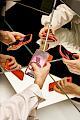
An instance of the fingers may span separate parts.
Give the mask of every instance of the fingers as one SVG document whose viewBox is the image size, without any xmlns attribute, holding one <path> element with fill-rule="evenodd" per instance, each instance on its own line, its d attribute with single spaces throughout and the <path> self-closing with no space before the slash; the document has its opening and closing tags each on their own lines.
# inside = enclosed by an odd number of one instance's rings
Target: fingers
<svg viewBox="0 0 80 120">
<path fill-rule="evenodd" d="M 68 60 L 64 58 L 63 59 L 64 65 L 65 63 L 68 68 L 70 72 L 80 75 L 80 60 L 79 59 L 75 60 Z"/>
<path fill-rule="evenodd" d="M 59 93 L 61 93 L 61 94 L 65 94 L 62 92 L 65 91 L 65 89 L 68 83 L 66 77 L 59 81 L 57 81 L 57 85 L 54 86 L 54 90 Z M 63 91 L 61 89 L 63 89 Z M 60 88 L 62 88 L 60 89 Z"/>
<path fill-rule="evenodd" d="M 9 68 L 9 72 L 10 71 L 18 69 L 21 69 L 21 65 L 17 63 L 14 57 L 13 56 L 9 56 L 5 55 L 7 56 L 7 60 L 9 60 L 8 64 Z"/>
<path fill-rule="evenodd" d="M 25 37 L 25 35 L 21 33 L 17 32 L 11 32 L 10 31 L 9 36 L 12 41 L 13 42 L 14 42 L 18 39 Z"/>
<path fill-rule="evenodd" d="M 14 36 L 11 32 L 7 31 L 7 36 L 9 37 L 10 43 L 8 44 L 14 43 L 12 42 L 16 42 L 16 40 Z"/>
<path fill-rule="evenodd" d="M 43 36 L 44 29 L 42 28 L 40 32 L 39 33 L 39 37 L 42 38 Z"/>
<path fill-rule="evenodd" d="M 19 32 L 11 32 L 13 36 L 25 37 L 25 35 Z"/>
<path fill-rule="evenodd" d="M 35 78 L 35 83 L 39 85 L 40 88 L 42 88 L 44 82 L 49 72 L 50 67 L 50 63 L 47 62 L 45 66 L 41 67 L 40 67 L 35 63 L 31 63 L 31 67 L 32 66 Z"/>
<path fill-rule="evenodd" d="M 68 63 L 73 64 L 77 64 L 75 63 L 80 62 L 80 60 L 78 59 L 74 60 L 70 60 L 63 58 L 64 65 L 65 64 L 70 64 Z"/>
<path fill-rule="evenodd" d="M 9 56 L 8 60 L 9 58 L 9 63 L 8 64 L 9 66 L 15 63 L 16 61 L 14 57 L 13 56 Z"/>
<path fill-rule="evenodd" d="M 60 81 L 57 82 L 57 84 L 59 84 L 54 86 L 54 90 L 59 93 L 63 94 L 67 93 L 65 94 L 78 94 L 78 91 L 80 93 L 78 90 L 80 90 L 80 87 L 73 83 L 67 81 L 67 77 L 64 78 Z M 61 88 L 61 89 L 60 90 L 60 88 Z"/>
<path fill-rule="evenodd" d="M 10 43 L 16 42 L 16 40 L 15 36 L 19 36 L 20 38 L 25 37 L 25 35 L 21 33 L 17 32 L 4 31 L 2 31 L 1 38 L 3 43 L 7 45 L 12 44 Z"/>
<path fill-rule="evenodd" d="M 74 60 L 70 60 L 63 58 L 62 57 L 64 65 L 65 64 L 70 63 Z"/>
<path fill-rule="evenodd" d="M 11 71 L 21 69 L 21 65 L 19 64 L 15 61 L 13 63 L 9 65 L 8 63 L 9 67 L 9 71 Z"/>
<path fill-rule="evenodd" d="M 21 33 L 17 32 L 13 32 L 5 31 L 5 38 L 4 36 L 5 40 L 4 42 L 7 44 L 10 44 L 14 42 L 16 42 L 16 35 L 18 38 L 19 39 L 23 37 L 25 37 L 25 35 Z"/>
<path fill-rule="evenodd" d="M 10 71 L 21 69 L 21 65 L 17 63 L 16 63 L 10 67 Z"/>
<path fill-rule="evenodd" d="M 38 70 L 39 68 L 37 64 L 35 63 L 31 63 L 31 65 L 34 71 Z"/>
<path fill-rule="evenodd" d="M 48 61 L 44 67 L 44 69 L 49 70 L 50 70 L 51 65 Z"/>
<path fill-rule="evenodd" d="M 35 63 L 31 63 L 31 65 L 34 71 L 38 70 L 39 68 L 39 66 Z M 48 61 L 44 67 L 44 69 L 48 70 L 48 68 L 49 70 L 51 65 Z"/>
<path fill-rule="evenodd" d="M 54 87 L 54 90 L 59 93 L 61 93 L 61 91 L 57 86 L 56 84 Z"/>
<path fill-rule="evenodd" d="M 39 37 L 42 38 L 43 37 L 43 33 L 44 35 L 47 31 L 48 30 L 48 26 L 46 26 L 42 28 L 39 33 Z"/>
</svg>

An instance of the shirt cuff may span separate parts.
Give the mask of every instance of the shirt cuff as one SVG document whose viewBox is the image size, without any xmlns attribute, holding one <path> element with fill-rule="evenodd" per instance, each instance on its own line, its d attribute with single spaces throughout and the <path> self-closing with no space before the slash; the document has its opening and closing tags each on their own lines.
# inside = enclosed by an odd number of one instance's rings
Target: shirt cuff
<svg viewBox="0 0 80 120">
<path fill-rule="evenodd" d="M 43 99 L 44 99 L 42 92 L 42 91 L 37 84 L 34 84 L 30 86 L 30 90 L 33 91 L 34 94 Z"/>
</svg>

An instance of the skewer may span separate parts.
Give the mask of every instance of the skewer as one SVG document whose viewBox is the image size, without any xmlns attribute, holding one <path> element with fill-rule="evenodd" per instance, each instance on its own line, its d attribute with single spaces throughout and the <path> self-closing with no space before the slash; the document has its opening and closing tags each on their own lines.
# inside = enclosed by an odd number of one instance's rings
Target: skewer
<svg viewBox="0 0 80 120">
<path fill-rule="evenodd" d="M 50 14 L 44 11 L 33 7 L 28 5 L 25 5 L 17 1 L 13 1 L 16 2 L 18 4 L 28 8 L 32 9 L 41 13 L 43 13 L 47 15 L 48 15 Z"/>
<path fill-rule="evenodd" d="M 52 21 L 53 17 L 56 4 L 57 0 L 54 0 L 53 8 L 52 11 L 49 24 L 48 27 L 48 29 L 45 42 L 44 46 L 43 51 L 45 51 L 48 39 L 49 34 Z"/>
<path fill-rule="evenodd" d="M 50 63 L 55 63 L 53 62 L 61 61 L 63 59 L 61 58 L 59 59 L 58 59 L 50 61 Z"/>
</svg>

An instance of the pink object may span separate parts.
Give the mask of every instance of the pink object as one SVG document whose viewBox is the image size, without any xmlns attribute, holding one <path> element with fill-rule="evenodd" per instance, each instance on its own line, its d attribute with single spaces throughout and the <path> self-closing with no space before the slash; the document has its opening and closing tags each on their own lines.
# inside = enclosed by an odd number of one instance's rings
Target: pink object
<svg viewBox="0 0 80 120">
<path fill-rule="evenodd" d="M 30 64 L 32 63 L 36 63 L 39 67 L 43 67 L 48 60 L 48 57 L 50 60 L 49 56 L 51 55 L 47 52 L 42 51 L 39 49 L 37 49 L 32 57 L 32 58 L 29 64 L 27 70 L 26 68 L 25 74 L 30 76 L 33 77 L 34 77 L 32 70 L 32 68 Z"/>
</svg>

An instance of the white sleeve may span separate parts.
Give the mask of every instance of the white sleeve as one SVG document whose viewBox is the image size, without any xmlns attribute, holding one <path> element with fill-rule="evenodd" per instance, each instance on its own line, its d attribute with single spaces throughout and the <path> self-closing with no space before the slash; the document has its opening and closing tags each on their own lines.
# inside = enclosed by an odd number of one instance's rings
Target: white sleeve
<svg viewBox="0 0 80 120">
<path fill-rule="evenodd" d="M 54 13 L 51 25 L 52 25 L 54 30 L 57 30 L 58 29 L 67 23 L 71 21 L 73 17 L 76 13 L 72 10 L 66 5 L 64 4 L 59 4 L 61 5 L 57 6 L 56 11 L 55 9 Z M 50 19 L 51 13 L 49 16 L 43 15 L 42 16 L 41 21 L 42 25 L 44 25 L 50 21 Z"/>
<path fill-rule="evenodd" d="M 42 96 L 41 92 L 42 93 L 38 86 L 39 85 L 34 84 L 32 85 L 28 88 L 23 91 L 22 93 L 14 95 L 10 100 L 5 103 L 1 104 L 0 107 L 0 120 L 27 120 L 28 116 L 29 116 L 30 112 L 38 106 L 38 97 L 36 96 L 42 97 Z"/>
</svg>

